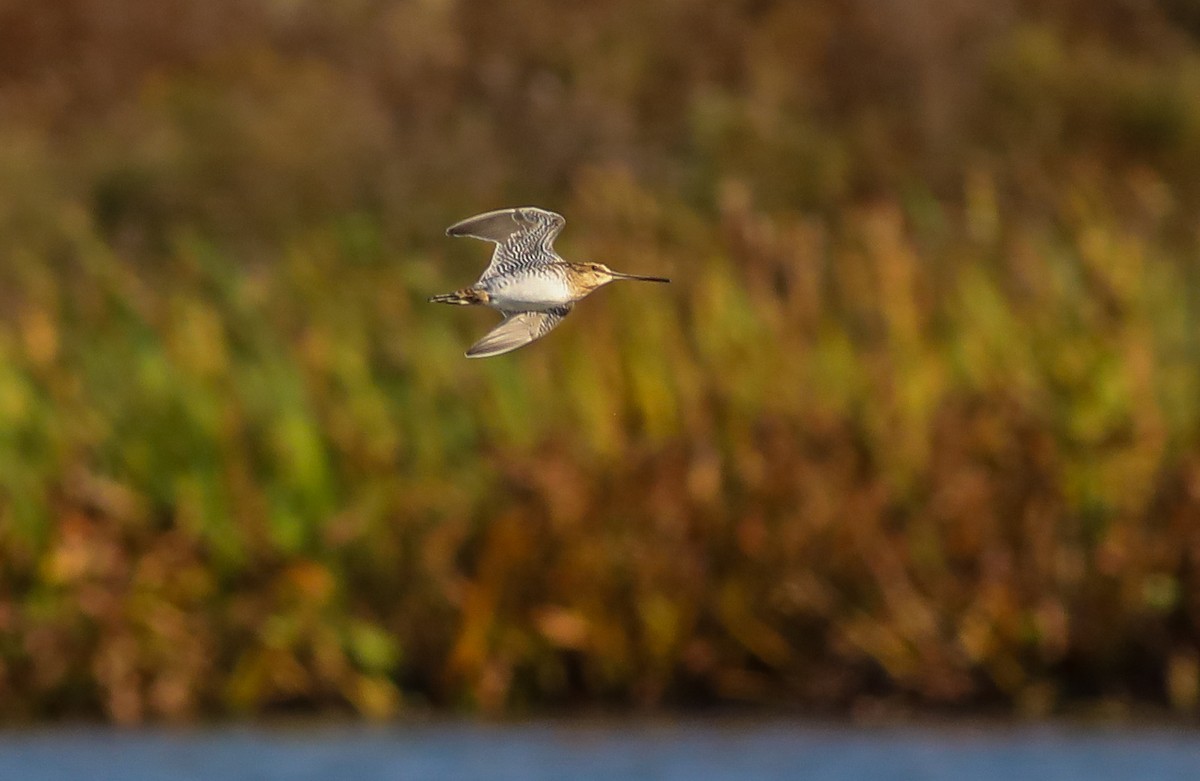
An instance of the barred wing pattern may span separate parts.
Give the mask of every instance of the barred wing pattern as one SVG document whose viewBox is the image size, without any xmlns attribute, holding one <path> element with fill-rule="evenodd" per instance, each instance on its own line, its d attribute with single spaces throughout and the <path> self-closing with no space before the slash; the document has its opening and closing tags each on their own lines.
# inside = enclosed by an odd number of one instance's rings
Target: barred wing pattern
<svg viewBox="0 0 1200 781">
<path fill-rule="evenodd" d="M 468 349 L 466 356 L 470 358 L 480 358 L 498 355 L 512 351 L 542 337 L 556 327 L 571 310 L 571 304 L 542 311 L 535 311 L 516 313 L 508 316 L 492 330 Z"/>
<path fill-rule="evenodd" d="M 480 277 L 480 282 L 497 275 L 505 275 L 514 271 L 560 261 L 553 248 L 553 242 L 565 224 L 565 219 L 559 214 L 535 207 L 519 207 L 484 213 L 459 222 L 447 229 L 447 235 L 457 237 L 471 237 L 496 243 L 496 247 L 491 262 Z"/>
</svg>

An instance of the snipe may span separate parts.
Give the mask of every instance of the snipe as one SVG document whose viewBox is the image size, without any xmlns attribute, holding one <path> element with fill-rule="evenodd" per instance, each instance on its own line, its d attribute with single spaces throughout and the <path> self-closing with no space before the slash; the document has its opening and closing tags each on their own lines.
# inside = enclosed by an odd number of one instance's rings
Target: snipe
<svg viewBox="0 0 1200 781">
<path fill-rule="evenodd" d="M 489 212 L 466 219 L 446 229 L 447 236 L 466 236 L 496 243 L 496 247 L 489 265 L 475 284 L 454 292 L 430 297 L 430 302 L 464 305 L 486 305 L 498 310 L 505 317 L 502 322 L 467 350 L 466 356 L 472 358 L 490 357 L 514 350 L 544 336 L 562 321 L 576 302 L 608 283 L 618 279 L 669 283 L 667 278 L 617 273 L 601 263 L 575 263 L 566 261 L 554 251 L 553 242 L 566 222 L 561 215 L 535 207 L 520 207 Z"/>
</svg>

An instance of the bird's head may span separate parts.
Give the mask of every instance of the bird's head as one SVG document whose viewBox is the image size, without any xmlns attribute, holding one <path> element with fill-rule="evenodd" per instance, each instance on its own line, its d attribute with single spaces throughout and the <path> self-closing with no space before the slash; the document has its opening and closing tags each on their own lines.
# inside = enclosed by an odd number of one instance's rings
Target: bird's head
<svg viewBox="0 0 1200 781">
<path fill-rule="evenodd" d="M 589 262 L 576 265 L 578 273 L 577 280 L 580 285 L 590 291 L 600 287 L 616 279 L 624 279 L 657 282 L 669 282 L 667 278 L 633 275 L 614 271 L 602 263 Z"/>
<path fill-rule="evenodd" d="M 615 277 L 614 273 L 604 263 L 586 262 L 579 265 L 578 283 L 589 290 L 593 290 L 611 282 Z"/>
</svg>

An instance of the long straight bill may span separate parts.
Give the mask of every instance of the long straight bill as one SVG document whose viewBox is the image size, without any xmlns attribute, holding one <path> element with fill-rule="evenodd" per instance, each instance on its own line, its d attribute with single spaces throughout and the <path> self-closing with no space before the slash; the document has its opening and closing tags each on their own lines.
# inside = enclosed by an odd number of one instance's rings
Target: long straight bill
<svg viewBox="0 0 1200 781">
<path fill-rule="evenodd" d="M 669 283 L 670 279 L 662 277 L 635 275 L 616 272 L 612 272 L 613 277 L 621 279 L 626 279 L 631 280 L 664 283 Z"/>
</svg>

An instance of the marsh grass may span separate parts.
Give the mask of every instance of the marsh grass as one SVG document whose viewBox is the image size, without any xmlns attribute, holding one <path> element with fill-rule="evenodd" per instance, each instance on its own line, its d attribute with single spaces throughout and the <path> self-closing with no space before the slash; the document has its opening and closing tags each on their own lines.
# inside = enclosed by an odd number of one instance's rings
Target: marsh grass
<svg viewBox="0 0 1200 781">
<path fill-rule="evenodd" d="M 524 24 L 492 25 L 479 3 L 367 4 L 357 11 L 247 4 L 234 23 L 195 19 L 191 35 L 137 1 L 122 6 L 173 47 L 144 52 L 145 34 L 98 25 L 101 4 L 79 0 L 27 16 L 72 20 L 96 52 L 128 52 L 93 73 L 73 54 L 10 47 L 2 91 L 19 120 L 0 127 L 0 493 L 0 715 L 10 720 L 99 714 L 120 722 L 319 708 L 386 717 L 412 704 L 493 711 L 593 704 L 655 706 L 736 701 L 839 712 L 884 703 L 1049 713 L 1081 703 L 1157 704 L 1194 714 L 1200 694 L 1196 566 L 1200 542 L 1200 346 L 1195 177 L 1200 49 L 1168 11 L 1138 15 L 1134 43 L 1116 44 L 1121 12 L 1098 13 L 1073 37 L 1073 3 L 997 16 L 974 3 L 887 32 L 837 2 L 736 11 L 693 2 L 566 11 L 570 24 L 551 26 L 534 2 L 513 8 Z M 488 313 L 427 308 L 426 295 L 470 280 L 487 250 L 442 239 L 440 226 L 485 207 L 536 200 L 569 215 L 562 252 L 676 280 L 668 289 L 612 286 L 536 347 L 493 361 L 464 361 L 461 350 L 492 322 Z M 638 6 L 639 25 L 607 21 Z"/>
</svg>

